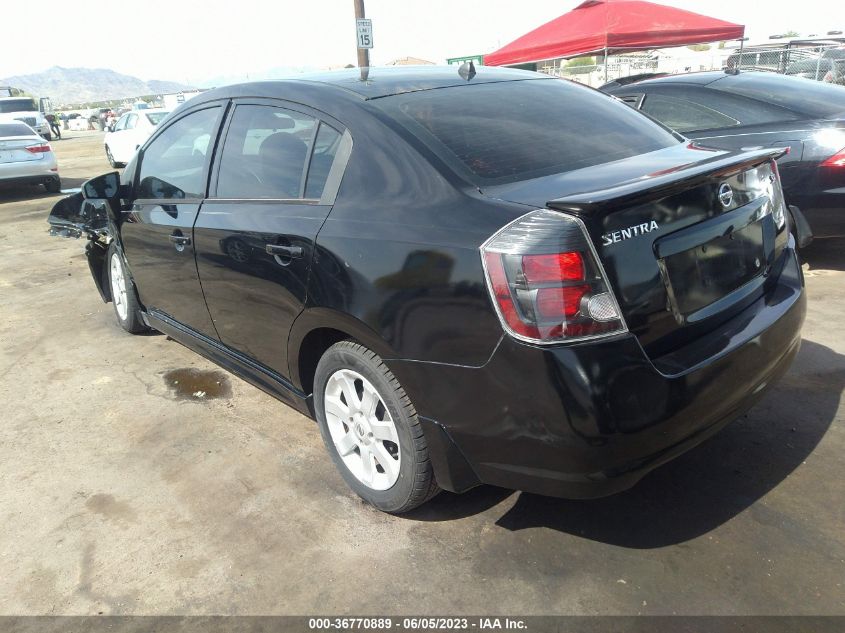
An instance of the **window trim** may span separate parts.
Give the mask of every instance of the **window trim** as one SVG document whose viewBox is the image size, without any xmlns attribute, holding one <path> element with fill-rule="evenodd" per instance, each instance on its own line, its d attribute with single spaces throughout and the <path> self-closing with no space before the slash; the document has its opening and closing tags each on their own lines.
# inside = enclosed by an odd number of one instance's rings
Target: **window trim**
<svg viewBox="0 0 845 633">
<path fill-rule="evenodd" d="M 215 108 L 219 109 L 218 116 L 214 123 L 209 144 L 209 150 L 205 158 L 203 169 L 204 190 L 200 197 L 189 197 L 176 199 L 164 198 L 142 198 L 136 197 L 132 199 L 133 204 L 198 204 L 208 198 L 209 188 L 209 178 L 211 171 L 211 165 L 220 140 L 221 122 L 231 108 L 231 100 L 227 98 L 219 100 L 206 102 L 188 110 L 178 117 L 168 122 L 167 126 L 157 129 L 138 151 L 137 158 L 137 166 L 134 173 L 132 186 L 133 194 L 139 191 L 140 178 L 144 163 L 146 150 L 158 137 L 184 118 L 204 110 Z"/>
</svg>

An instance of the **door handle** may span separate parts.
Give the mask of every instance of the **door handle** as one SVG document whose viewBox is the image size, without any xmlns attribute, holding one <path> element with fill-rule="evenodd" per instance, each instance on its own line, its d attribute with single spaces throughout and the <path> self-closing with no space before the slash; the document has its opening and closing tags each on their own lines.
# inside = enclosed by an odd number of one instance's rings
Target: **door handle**
<svg viewBox="0 0 845 633">
<path fill-rule="evenodd" d="M 266 252 L 271 255 L 295 259 L 303 258 L 303 248 L 299 246 L 292 246 L 272 244 L 267 244 L 265 247 Z"/>
<path fill-rule="evenodd" d="M 170 241 L 178 246 L 183 246 L 191 244 L 191 238 L 187 236 L 173 234 L 168 237 Z"/>
</svg>

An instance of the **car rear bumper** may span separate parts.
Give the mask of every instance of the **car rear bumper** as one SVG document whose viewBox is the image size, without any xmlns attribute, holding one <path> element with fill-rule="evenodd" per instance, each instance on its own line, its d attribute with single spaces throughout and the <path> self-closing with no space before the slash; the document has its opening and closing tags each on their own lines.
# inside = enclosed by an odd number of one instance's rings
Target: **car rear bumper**
<svg viewBox="0 0 845 633">
<path fill-rule="evenodd" d="M 539 347 L 504 338 L 485 366 L 475 368 L 402 361 L 387 362 L 407 390 L 423 420 L 438 480 L 445 488 L 460 491 L 480 482 L 553 496 L 584 498 L 604 496 L 629 488 L 649 471 L 703 441 L 751 407 L 788 368 L 800 347 L 800 331 L 807 308 L 801 273 L 794 251 L 789 251 L 775 289 L 707 337 L 660 359 L 649 359 L 633 335 L 570 346 Z"/>
<path fill-rule="evenodd" d="M 39 160 L 26 161 L 0 164 L 0 184 L 6 185 L 11 184 L 17 185 L 22 184 L 37 184 L 44 183 L 58 178 L 57 163 L 54 156 L 49 155 Z"/>
</svg>

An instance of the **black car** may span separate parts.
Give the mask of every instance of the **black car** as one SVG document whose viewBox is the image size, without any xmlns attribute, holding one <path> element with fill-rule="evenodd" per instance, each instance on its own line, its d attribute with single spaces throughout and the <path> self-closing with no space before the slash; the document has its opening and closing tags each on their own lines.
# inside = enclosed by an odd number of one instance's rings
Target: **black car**
<svg viewBox="0 0 845 633">
<path fill-rule="evenodd" d="M 755 147 L 788 147 L 790 152 L 777 160 L 787 203 L 799 207 L 806 216 L 815 235 L 820 237 L 845 234 L 845 86 L 765 72 L 741 72 L 737 74 L 713 71 L 666 76 L 620 86 L 610 84 L 602 89 L 687 137 L 713 147 L 732 149 Z"/>
<path fill-rule="evenodd" d="M 650 470 L 702 441 L 751 406 L 786 370 L 799 348 L 806 294 L 774 161 L 782 150 L 726 151 L 697 147 L 599 91 L 539 74 L 490 67 L 462 75 L 451 68 L 397 69 L 340 72 L 296 80 L 244 84 L 208 91 L 181 106 L 163 122 L 118 179 L 116 171 L 88 181 L 81 193 L 57 203 L 49 219 L 55 234 L 89 236 L 87 254 L 96 285 L 126 331 L 160 330 L 317 420 L 329 453 L 352 490 L 389 513 L 408 511 L 441 490 L 463 491 L 483 483 L 567 497 L 600 497 L 630 487 Z"/>
</svg>

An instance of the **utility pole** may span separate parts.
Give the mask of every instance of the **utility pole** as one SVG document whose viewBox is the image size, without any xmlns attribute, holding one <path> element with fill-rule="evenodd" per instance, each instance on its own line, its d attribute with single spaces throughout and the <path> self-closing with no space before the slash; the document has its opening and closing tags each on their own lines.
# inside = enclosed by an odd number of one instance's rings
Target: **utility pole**
<svg viewBox="0 0 845 633">
<path fill-rule="evenodd" d="M 357 60 L 359 68 L 369 68 L 369 48 L 363 48 L 359 46 L 357 49 Z M 365 13 L 364 0 L 354 0 L 354 7 L 356 20 L 365 18 L 366 17 Z"/>
</svg>

